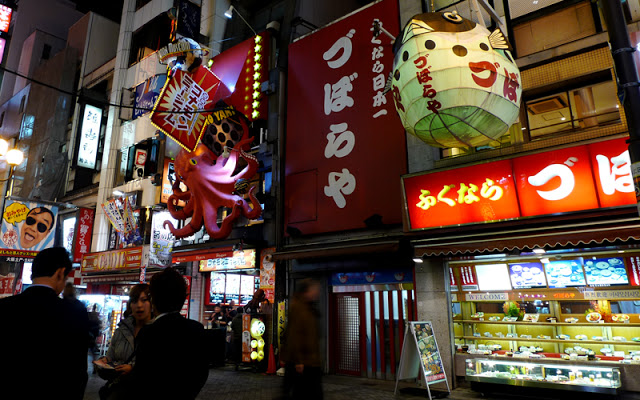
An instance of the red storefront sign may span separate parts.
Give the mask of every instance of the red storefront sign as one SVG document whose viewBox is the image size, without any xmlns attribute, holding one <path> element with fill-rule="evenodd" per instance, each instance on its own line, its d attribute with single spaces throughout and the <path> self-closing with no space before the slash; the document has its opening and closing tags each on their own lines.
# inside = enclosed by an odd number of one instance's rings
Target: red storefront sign
<svg viewBox="0 0 640 400">
<path fill-rule="evenodd" d="M 587 146 L 578 146 L 570 148 L 546 152 L 513 159 L 514 176 L 517 183 L 517 187 L 521 216 L 531 216 L 598 208 L 598 202 L 592 175 L 590 159 Z"/>
<path fill-rule="evenodd" d="M 629 284 L 633 286 L 640 286 L 640 256 L 633 256 L 631 257 L 626 257 L 626 263 L 627 275 L 629 280 Z"/>
<path fill-rule="evenodd" d="M 636 203 L 630 168 L 629 155 L 623 138 L 598 143 L 545 152 L 527 156 L 438 172 L 402 177 L 408 217 L 409 230 L 414 230 L 441 226 L 495 221 L 525 217 L 634 204 Z"/>
<path fill-rule="evenodd" d="M 81 268 L 82 274 L 112 271 L 123 271 L 125 270 L 140 269 L 142 262 L 143 247 L 130 248 L 85 254 L 82 259 Z"/>
<path fill-rule="evenodd" d="M 78 215 L 76 235 L 76 242 L 73 257 L 73 262 L 80 263 L 85 254 L 89 253 L 91 246 L 93 222 L 94 222 L 95 210 L 86 208 L 80 208 Z"/>
<path fill-rule="evenodd" d="M 408 203 L 408 210 L 412 228 L 417 227 L 450 225 L 470 220 L 487 221 L 515 218 L 519 217 L 518 202 L 512 174 L 511 160 L 487 163 L 483 165 L 431 174 L 420 175 L 405 178 L 403 182 Z"/>
<path fill-rule="evenodd" d="M 266 31 L 252 37 L 214 57 L 213 56 L 211 70 L 222 82 L 228 88 L 234 88 L 233 93 L 224 101 L 228 104 L 232 105 L 246 116 L 250 121 L 262 119 L 267 119 L 268 103 L 266 96 L 262 91 L 261 84 L 269 80 L 268 71 L 270 60 L 270 34 Z"/>
<path fill-rule="evenodd" d="M 371 29 L 374 19 L 380 19 L 384 28 L 391 32 L 399 32 L 397 1 L 387 0 L 372 4 L 289 45 L 289 63 L 285 193 L 286 223 L 305 234 L 335 231 L 366 227 L 364 221 L 375 214 L 381 215 L 383 223 L 399 223 L 401 219 L 401 193 L 397 177 L 406 172 L 406 151 L 404 131 L 394 109 L 391 93 L 383 94 L 384 85 L 390 72 L 394 55 L 390 39 L 384 35 L 373 39 Z"/>
<path fill-rule="evenodd" d="M 625 138 L 623 138 L 588 145 L 591 160 L 592 168 L 599 200 L 601 207 L 610 207 L 632 204 L 636 203 L 634 184 L 630 169 L 630 158 Z"/>
<path fill-rule="evenodd" d="M 449 269 L 450 277 L 450 286 L 452 291 L 457 291 L 458 289 L 456 280 L 453 268 L 450 267 Z"/>
<path fill-rule="evenodd" d="M 234 256 L 234 251 L 232 247 L 221 247 L 221 248 L 201 250 L 186 252 L 180 254 L 172 253 L 172 263 L 177 263 L 197 261 L 213 259 L 229 258 Z"/>
<path fill-rule="evenodd" d="M 462 291 L 473 291 L 478 290 L 478 282 L 474 265 L 465 266 L 457 267 L 456 269 L 460 278 L 461 285 Z"/>
</svg>

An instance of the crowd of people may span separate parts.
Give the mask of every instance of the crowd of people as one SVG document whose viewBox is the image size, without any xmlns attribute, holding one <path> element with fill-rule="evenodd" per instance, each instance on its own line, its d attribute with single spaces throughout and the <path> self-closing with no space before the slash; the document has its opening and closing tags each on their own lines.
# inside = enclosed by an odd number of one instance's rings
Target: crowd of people
<svg viewBox="0 0 640 400">
<path fill-rule="evenodd" d="M 82 399 L 88 382 L 87 354 L 96 344 L 87 308 L 76 299 L 74 286 L 65 283 L 72 266 L 68 252 L 60 246 L 40 251 L 32 263 L 32 284 L 20 294 L 0 299 L 0 314 L 3 324 L 0 334 L 0 343 L 6 344 L 0 369 L 0 384 L 3 399 L 25 398 Z M 195 399 L 206 382 L 209 371 L 209 362 L 203 349 L 207 347 L 204 327 L 201 323 L 181 316 L 180 311 L 187 296 L 185 279 L 176 269 L 169 267 L 154 275 L 149 284 L 137 284 L 130 289 L 127 309 L 113 336 L 106 356 L 94 361 L 96 370 L 106 382 L 99 392 L 101 400 L 154 399 Z M 317 312 L 313 305 L 317 299 L 319 286 L 313 282 L 302 282 L 292 301 L 282 360 L 288 362 L 284 388 L 288 398 L 322 398 L 320 358 L 317 337 Z M 214 327 L 227 330 L 227 357 L 236 361 L 241 358 L 242 328 L 242 314 L 258 312 L 266 299 L 263 291 L 259 289 L 246 307 L 237 307 L 232 302 L 228 307 L 216 306 L 210 320 Z M 34 371 L 42 371 L 35 376 Z"/>
<path fill-rule="evenodd" d="M 61 246 L 40 251 L 32 263 L 32 284 L 20 294 L 0 300 L 0 314 L 3 324 L 0 334 L 0 343 L 6 344 L 0 369 L 0 384 L 3 399 L 83 399 L 88 378 L 87 353 L 92 344 L 88 314 L 85 307 L 71 296 L 59 297 L 66 284 L 66 278 L 72 267 L 68 252 Z M 203 325 L 198 322 L 183 317 L 179 313 L 186 298 L 186 284 L 181 274 L 173 268 L 167 268 L 153 276 L 149 285 L 136 285 L 131 289 L 127 315 L 116 331 L 106 357 L 96 361 L 108 382 L 100 391 L 101 398 L 112 400 L 149 398 L 158 399 L 194 399 L 206 382 L 209 369 L 208 361 L 202 350 L 206 346 Z"/>
</svg>

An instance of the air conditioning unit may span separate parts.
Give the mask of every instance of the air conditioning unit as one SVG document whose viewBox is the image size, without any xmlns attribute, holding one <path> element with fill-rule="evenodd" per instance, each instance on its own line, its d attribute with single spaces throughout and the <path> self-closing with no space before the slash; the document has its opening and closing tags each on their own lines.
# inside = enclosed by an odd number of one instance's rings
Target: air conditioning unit
<svg viewBox="0 0 640 400">
<path fill-rule="evenodd" d="M 533 103 L 527 104 L 527 109 L 531 114 L 536 115 L 559 110 L 567 107 L 563 99 L 559 96 L 555 96 L 550 98 Z"/>
</svg>

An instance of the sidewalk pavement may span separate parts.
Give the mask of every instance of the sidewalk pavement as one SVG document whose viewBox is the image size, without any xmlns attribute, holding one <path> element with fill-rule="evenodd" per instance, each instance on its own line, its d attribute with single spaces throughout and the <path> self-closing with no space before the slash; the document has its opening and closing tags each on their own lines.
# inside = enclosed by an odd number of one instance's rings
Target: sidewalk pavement
<svg viewBox="0 0 640 400">
<path fill-rule="evenodd" d="M 229 364 L 224 367 L 210 368 L 207 382 L 198 396 L 198 400 L 212 399 L 219 400 L 275 400 L 281 398 L 281 390 L 283 377 L 254 372 L 249 369 L 236 371 L 235 366 Z M 362 378 L 332 375 L 324 375 L 323 380 L 324 400 L 379 400 L 394 399 L 411 400 L 428 398 L 426 390 L 417 388 L 416 384 L 409 382 L 400 382 L 398 394 L 394 396 L 395 381 L 374 380 Z M 90 374 L 84 400 L 99 400 L 98 391 L 105 381 L 95 374 Z M 456 391 L 456 397 L 449 396 L 450 399 L 467 399 L 482 398 L 479 394 L 466 389 Z"/>
<path fill-rule="evenodd" d="M 276 400 L 281 399 L 281 389 L 283 377 L 254 372 L 250 369 L 236 371 L 234 365 L 227 364 L 223 367 L 210 369 L 207 382 L 198 396 L 196 400 Z M 375 380 L 363 378 L 333 375 L 324 375 L 323 380 L 324 400 L 385 400 L 389 399 L 412 400 L 424 400 L 429 398 L 426 389 L 418 387 L 417 383 L 409 381 L 400 382 L 398 393 L 394 395 L 395 381 Z M 473 399 L 492 400 L 530 400 L 535 398 L 509 393 L 509 387 L 502 393 L 492 394 L 475 392 L 466 385 L 455 389 L 445 398 L 453 400 Z M 99 400 L 98 390 L 105 382 L 95 374 L 90 374 L 84 400 Z M 556 390 L 551 396 L 542 397 L 562 399 L 580 398 L 584 400 L 591 399 L 603 399 L 607 396 L 591 396 L 587 393 Z M 623 395 L 618 398 L 639 400 L 637 396 L 629 396 Z M 434 400 L 439 393 L 432 388 L 432 394 Z"/>
</svg>

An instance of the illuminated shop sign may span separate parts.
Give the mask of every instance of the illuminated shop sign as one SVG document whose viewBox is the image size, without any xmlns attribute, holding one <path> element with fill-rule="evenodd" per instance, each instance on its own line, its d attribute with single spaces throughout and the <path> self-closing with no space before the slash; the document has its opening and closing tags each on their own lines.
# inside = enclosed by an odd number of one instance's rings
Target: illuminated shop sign
<svg viewBox="0 0 640 400">
<path fill-rule="evenodd" d="M 132 120 L 150 112 L 153 108 L 166 82 L 167 76 L 166 74 L 162 74 L 151 77 L 135 87 L 135 99 Z"/>
<path fill-rule="evenodd" d="M 78 156 L 77 165 L 84 168 L 95 169 L 99 142 L 102 116 L 102 109 L 86 104 L 84 110 L 84 114 L 82 122 L 81 135 L 78 151 Z"/>
<path fill-rule="evenodd" d="M 507 219 L 636 204 L 628 150 L 624 138 L 603 142 L 544 152 L 527 156 L 438 172 L 402 177 L 408 219 L 409 231 L 442 226 L 482 222 L 493 222 Z"/>
<path fill-rule="evenodd" d="M 9 29 L 12 16 L 12 9 L 4 5 L 0 5 L 0 31 L 7 33 Z"/>
<path fill-rule="evenodd" d="M 94 253 L 84 254 L 81 265 L 81 270 L 82 274 L 89 273 L 130 270 L 140 268 L 142 264 L 143 254 L 143 247 L 128 248 Z"/>
<path fill-rule="evenodd" d="M 256 267 L 256 253 L 254 249 L 247 249 L 245 250 L 234 250 L 230 256 L 227 252 L 222 252 L 220 257 L 214 258 L 215 254 L 208 255 L 208 259 L 200 261 L 199 271 L 202 272 L 223 270 L 236 269 L 251 269 Z"/>
</svg>

